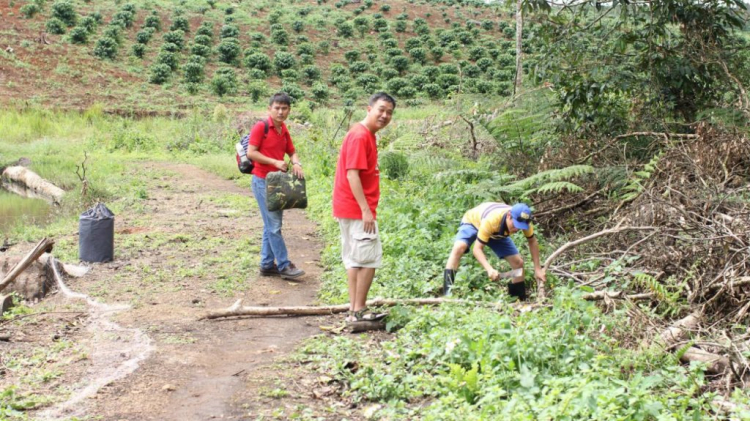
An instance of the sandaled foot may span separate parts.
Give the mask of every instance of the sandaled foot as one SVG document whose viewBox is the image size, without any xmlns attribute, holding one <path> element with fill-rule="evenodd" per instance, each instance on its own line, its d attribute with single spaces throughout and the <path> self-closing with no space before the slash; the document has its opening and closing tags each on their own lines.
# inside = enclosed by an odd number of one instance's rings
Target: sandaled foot
<svg viewBox="0 0 750 421">
<path fill-rule="evenodd" d="M 356 322 L 357 320 L 356 316 L 354 311 L 349 311 L 348 310 L 347 315 L 345 318 L 345 322 L 348 323 Z"/>
<path fill-rule="evenodd" d="M 369 308 L 364 308 L 359 311 L 355 312 L 355 316 L 357 321 L 377 321 L 381 320 L 388 315 L 385 313 L 376 313 L 372 312 Z"/>
</svg>

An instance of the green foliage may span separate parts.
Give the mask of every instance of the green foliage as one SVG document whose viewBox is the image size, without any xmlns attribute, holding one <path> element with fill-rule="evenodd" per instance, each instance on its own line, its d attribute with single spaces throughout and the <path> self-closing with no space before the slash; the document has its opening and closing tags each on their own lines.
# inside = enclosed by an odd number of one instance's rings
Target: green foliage
<svg viewBox="0 0 750 421">
<path fill-rule="evenodd" d="M 287 81 L 295 82 L 299 80 L 299 72 L 298 72 L 294 69 L 285 69 L 281 71 L 281 76 L 282 80 Z"/>
<path fill-rule="evenodd" d="M 179 65 L 179 56 L 174 52 L 168 51 L 162 49 L 156 58 L 155 63 L 162 64 L 169 66 L 172 71 L 176 71 Z"/>
<path fill-rule="evenodd" d="M 398 20 L 395 25 L 394 30 L 399 33 L 403 33 L 406 31 L 407 27 L 407 23 L 404 21 Z"/>
<path fill-rule="evenodd" d="M 261 52 L 257 52 L 250 54 L 246 50 L 245 61 L 244 63 L 247 68 L 252 69 L 257 69 L 262 71 L 268 75 L 273 68 L 273 63 L 270 57 L 266 54 Z"/>
<path fill-rule="evenodd" d="M 657 168 L 663 154 L 661 152 L 652 157 L 652 158 L 648 163 L 644 164 L 643 169 L 633 172 L 631 176 L 622 182 L 617 182 L 613 187 L 620 193 L 619 200 L 626 202 L 634 200 L 641 194 L 649 180 Z"/>
<path fill-rule="evenodd" d="M 20 10 L 21 14 L 26 18 L 29 19 L 33 18 L 36 14 L 40 12 L 40 10 L 39 6 L 35 3 L 28 3 L 21 7 Z"/>
<path fill-rule="evenodd" d="M 380 87 L 380 79 L 375 75 L 369 73 L 365 73 L 358 76 L 354 81 L 356 85 L 360 87 L 366 92 L 373 92 L 377 91 Z"/>
<path fill-rule="evenodd" d="M 154 13 L 146 17 L 144 23 L 144 28 L 152 28 L 156 31 L 160 31 L 161 29 L 161 20 L 159 16 L 154 12 Z"/>
<path fill-rule="evenodd" d="M 439 63 L 444 54 L 444 52 L 443 48 L 439 47 L 434 47 L 430 49 L 430 53 L 433 59 L 436 63 Z"/>
<path fill-rule="evenodd" d="M 183 16 L 177 16 L 173 21 L 170 27 L 170 31 L 178 31 L 178 30 L 183 32 L 183 34 L 190 32 L 189 22 L 187 18 Z"/>
<path fill-rule="evenodd" d="M 157 62 L 151 66 L 150 71 L 150 78 L 149 80 L 151 83 L 160 85 L 165 83 L 171 78 L 172 72 L 172 68 L 167 64 Z"/>
<path fill-rule="evenodd" d="M 222 26 L 220 33 L 220 38 L 224 39 L 225 38 L 238 39 L 240 34 L 238 27 L 234 25 L 227 24 Z"/>
<path fill-rule="evenodd" d="M 292 24 L 292 29 L 297 33 L 301 33 L 304 29 L 304 22 L 301 20 L 295 20 Z"/>
<path fill-rule="evenodd" d="M 191 54 L 203 57 L 207 59 L 210 58 L 211 54 L 211 48 L 208 46 L 201 44 L 196 43 L 192 46 L 191 50 Z"/>
<path fill-rule="evenodd" d="M 208 37 L 209 39 L 213 39 L 213 26 L 212 22 L 204 21 L 199 27 L 196 32 L 196 38 L 200 35 Z"/>
<path fill-rule="evenodd" d="M 229 64 L 234 64 L 236 63 L 241 52 L 241 48 L 238 40 L 234 38 L 223 38 L 219 44 L 216 48 L 216 51 L 221 62 Z"/>
<path fill-rule="evenodd" d="M 289 42 L 289 37 L 287 32 L 281 28 L 273 29 L 271 33 L 271 38 L 274 43 L 278 45 L 287 45 Z"/>
<path fill-rule="evenodd" d="M 418 47 L 417 48 L 413 48 L 409 50 L 408 49 L 409 54 L 415 62 L 422 64 L 426 63 L 427 59 L 427 52 L 424 48 Z"/>
<path fill-rule="evenodd" d="M 292 99 L 292 102 L 295 103 L 304 99 L 305 93 L 303 89 L 298 85 L 296 83 L 284 81 L 282 84 L 282 91 L 287 93 Z"/>
<path fill-rule="evenodd" d="M 204 69 L 205 65 L 201 56 L 192 56 L 188 62 L 183 67 L 184 78 L 187 83 L 193 83 L 198 84 L 203 82 L 205 76 Z"/>
<path fill-rule="evenodd" d="M 344 57 L 349 64 L 353 63 L 357 61 L 358 61 L 361 56 L 361 52 L 359 50 L 354 49 L 350 50 L 349 50 L 344 53 Z"/>
<path fill-rule="evenodd" d="M 78 15 L 73 4 L 67 0 L 58 0 L 52 5 L 51 12 L 51 19 L 57 19 L 62 22 L 65 26 L 71 27 L 75 25 L 77 21 Z"/>
<path fill-rule="evenodd" d="M 293 55 L 289 53 L 281 51 L 277 51 L 274 57 L 273 63 L 276 70 L 279 75 L 281 75 L 282 70 L 294 68 L 296 65 L 296 61 Z"/>
<path fill-rule="evenodd" d="M 389 179 L 396 180 L 401 179 L 407 176 L 409 171 L 409 165 L 407 156 L 401 152 L 387 151 L 379 155 L 379 167 Z"/>
<path fill-rule="evenodd" d="M 258 103 L 267 96 L 267 85 L 265 82 L 258 80 L 252 81 L 248 84 L 248 93 L 250 96 L 252 102 L 257 104 Z"/>
<path fill-rule="evenodd" d="M 146 52 L 146 48 L 144 44 L 138 43 L 136 43 L 132 45 L 131 49 L 133 56 L 140 58 L 143 58 Z"/>
<path fill-rule="evenodd" d="M 434 99 L 440 98 L 444 95 L 441 86 L 435 83 L 428 83 L 422 86 L 422 90 L 427 94 L 429 98 Z"/>
<path fill-rule="evenodd" d="M 131 11 L 127 10 L 121 10 L 114 14 L 114 15 L 111 21 L 110 20 L 110 25 L 116 25 L 120 26 L 124 29 L 132 27 L 135 19 L 135 13 Z"/>
<path fill-rule="evenodd" d="M 114 40 L 118 47 L 122 44 L 122 27 L 115 25 L 108 25 L 105 29 L 102 34 L 102 38 L 109 38 L 112 40 Z"/>
<path fill-rule="evenodd" d="M 319 80 L 321 75 L 320 69 L 315 66 L 311 65 L 309 66 L 305 66 L 302 70 L 303 81 L 308 85 L 310 85 L 314 82 Z"/>
<path fill-rule="evenodd" d="M 77 26 L 72 29 L 68 35 L 69 41 L 73 44 L 87 44 L 88 40 L 89 31 L 83 27 Z"/>
<path fill-rule="evenodd" d="M 211 88 L 214 93 L 220 97 L 227 95 L 234 95 L 237 91 L 237 84 L 236 75 L 233 69 L 225 67 L 219 69 L 215 72 L 211 82 Z"/>
<path fill-rule="evenodd" d="M 136 34 L 136 42 L 145 45 L 151 40 L 153 32 L 153 29 L 148 28 L 150 29 L 144 29 L 140 31 Z"/>
<path fill-rule="evenodd" d="M 53 34 L 58 34 L 56 35 L 64 34 L 66 30 L 65 23 L 59 19 L 55 18 L 51 18 L 46 21 L 45 28 L 46 32 Z"/>
<path fill-rule="evenodd" d="M 330 92 L 326 84 L 320 83 L 315 83 L 312 87 L 310 92 L 317 101 L 324 103 L 328 100 L 330 96 Z"/>
<path fill-rule="evenodd" d="M 101 59 L 108 59 L 113 60 L 116 58 L 119 46 L 117 40 L 110 37 L 103 37 L 98 40 L 94 49 L 93 54 L 97 57 Z"/>
<path fill-rule="evenodd" d="M 391 57 L 389 64 L 395 69 L 401 73 L 403 73 L 407 70 L 409 66 L 409 62 L 408 58 L 402 55 Z"/>
<path fill-rule="evenodd" d="M 350 38 L 354 35 L 354 31 L 353 26 L 350 22 L 346 21 L 342 21 L 336 25 L 337 33 L 340 36 L 344 38 Z"/>
<path fill-rule="evenodd" d="M 179 30 L 173 30 L 164 34 L 163 39 L 165 43 L 170 43 L 174 44 L 178 47 L 178 51 L 184 47 L 184 31 L 177 29 Z"/>
</svg>

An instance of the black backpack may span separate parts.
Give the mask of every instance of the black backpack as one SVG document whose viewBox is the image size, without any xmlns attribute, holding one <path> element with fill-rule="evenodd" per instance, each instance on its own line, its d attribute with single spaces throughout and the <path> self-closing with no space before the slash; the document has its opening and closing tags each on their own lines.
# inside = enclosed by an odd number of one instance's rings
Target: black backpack
<svg viewBox="0 0 750 421">
<path fill-rule="evenodd" d="M 241 141 L 236 144 L 236 159 L 239 171 L 243 174 L 252 174 L 254 167 L 254 163 L 247 156 L 247 152 L 249 145 L 249 139 L 250 135 L 249 133 L 241 137 Z M 263 120 L 264 128 L 264 137 L 268 134 L 269 128 L 267 120 Z"/>
</svg>

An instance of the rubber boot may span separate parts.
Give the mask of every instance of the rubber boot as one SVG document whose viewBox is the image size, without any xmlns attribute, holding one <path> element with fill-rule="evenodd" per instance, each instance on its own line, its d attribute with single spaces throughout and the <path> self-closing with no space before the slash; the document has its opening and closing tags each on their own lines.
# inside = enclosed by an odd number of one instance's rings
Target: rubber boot
<svg viewBox="0 0 750 421">
<path fill-rule="evenodd" d="M 456 271 L 451 269 L 444 269 L 444 275 L 443 296 L 450 296 L 452 287 L 454 283 L 455 279 Z"/>
<path fill-rule="evenodd" d="M 510 282 L 508 284 L 508 294 L 513 297 L 517 297 L 521 301 L 526 299 L 525 282 L 514 283 Z"/>
</svg>

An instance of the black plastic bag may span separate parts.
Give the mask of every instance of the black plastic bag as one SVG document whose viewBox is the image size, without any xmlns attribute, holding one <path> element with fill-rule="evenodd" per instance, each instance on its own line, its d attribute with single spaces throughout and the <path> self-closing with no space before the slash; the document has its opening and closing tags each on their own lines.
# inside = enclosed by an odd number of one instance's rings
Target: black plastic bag
<svg viewBox="0 0 750 421">
<path fill-rule="evenodd" d="M 108 262 L 113 260 L 114 250 L 114 215 L 103 203 L 99 203 L 92 208 L 81 214 L 79 220 L 79 260 L 87 262 Z"/>
</svg>

